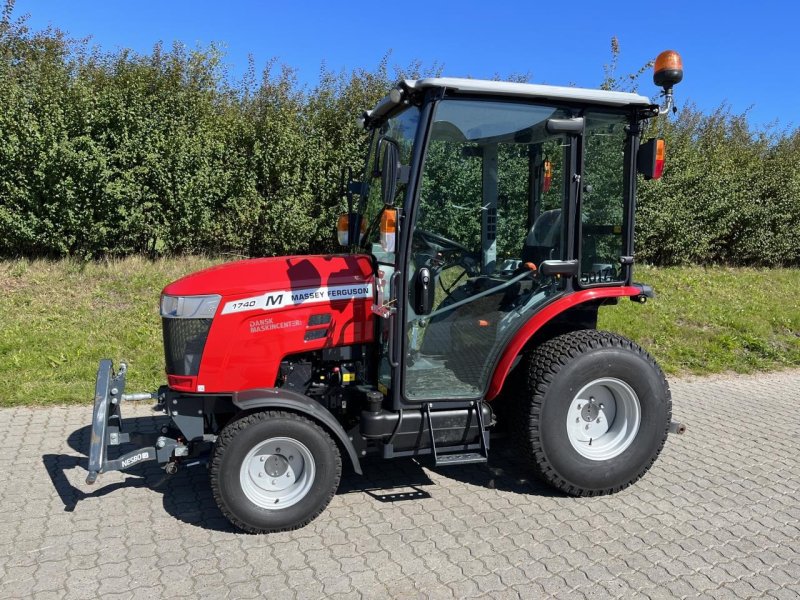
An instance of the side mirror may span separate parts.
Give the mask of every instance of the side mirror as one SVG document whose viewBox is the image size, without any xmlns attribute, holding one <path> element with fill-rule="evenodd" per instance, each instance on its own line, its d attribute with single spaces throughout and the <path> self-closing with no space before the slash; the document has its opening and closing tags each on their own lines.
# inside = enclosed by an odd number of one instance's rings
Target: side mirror
<svg viewBox="0 0 800 600">
<path fill-rule="evenodd" d="M 381 188 L 383 203 L 390 206 L 394 204 L 400 166 L 398 149 L 396 143 L 384 138 L 382 141 L 381 170 Z"/>
</svg>

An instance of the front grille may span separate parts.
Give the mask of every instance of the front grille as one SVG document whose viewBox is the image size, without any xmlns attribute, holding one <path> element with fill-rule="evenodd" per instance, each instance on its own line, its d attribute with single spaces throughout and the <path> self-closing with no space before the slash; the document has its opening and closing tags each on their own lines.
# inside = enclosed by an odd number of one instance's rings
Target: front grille
<svg viewBox="0 0 800 600">
<path fill-rule="evenodd" d="M 212 321 L 212 319 L 197 319 L 163 318 L 163 332 L 166 367 L 167 374 L 174 375 L 197 376 L 203 351 Z"/>
</svg>

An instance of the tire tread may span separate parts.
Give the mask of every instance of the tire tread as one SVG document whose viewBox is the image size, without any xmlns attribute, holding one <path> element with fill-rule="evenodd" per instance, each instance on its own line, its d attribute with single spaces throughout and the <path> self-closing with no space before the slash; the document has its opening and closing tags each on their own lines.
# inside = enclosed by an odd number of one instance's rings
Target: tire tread
<svg viewBox="0 0 800 600">
<path fill-rule="evenodd" d="M 516 437 L 517 445 L 521 445 L 523 452 L 537 477 L 551 486 L 571 496 L 597 496 L 615 493 L 635 483 L 646 473 L 658 457 L 667 439 L 672 412 L 671 392 L 664 373 L 650 354 L 633 341 L 612 332 L 590 329 L 574 331 L 554 337 L 543 343 L 527 355 L 527 376 L 525 397 L 520 407 L 523 417 L 520 421 L 522 429 Z M 567 364 L 582 354 L 602 348 L 618 348 L 630 351 L 644 359 L 660 375 L 666 395 L 668 417 L 657 449 L 634 477 L 622 484 L 602 489 L 586 489 L 569 483 L 556 472 L 547 457 L 541 442 L 540 429 L 540 418 L 545 395 L 554 379 Z"/>
<path fill-rule="evenodd" d="M 220 433 L 215 443 L 209 468 L 209 472 L 211 488 L 214 499 L 223 514 L 234 526 L 247 533 L 256 534 L 268 532 L 272 533 L 295 530 L 303 527 L 312 521 L 324 511 L 335 494 L 341 478 L 342 466 L 341 456 L 338 448 L 326 430 L 314 421 L 294 412 L 278 410 L 261 410 L 261 411 L 246 413 L 227 424 Z M 266 530 L 250 526 L 240 520 L 232 513 L 223 500 L 220 489 L 221 481 L 221 464 L 223 456 L 235 437 L 249 426 L 264 420 L 278 418 L 293 420 L 309 424 L 316 429 L 318 433 L 334 450 L 335 485 L 331 487 L 325 500 L 318 509 L 301 521 L 291 526 L 270 528 Z"/>
</svg>

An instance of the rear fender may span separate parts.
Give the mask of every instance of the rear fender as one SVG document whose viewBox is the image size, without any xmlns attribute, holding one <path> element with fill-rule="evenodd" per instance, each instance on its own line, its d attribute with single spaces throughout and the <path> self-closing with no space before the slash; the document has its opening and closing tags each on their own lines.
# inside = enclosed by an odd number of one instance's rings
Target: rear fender
<svg viewBox="0 0 800 600">
<path fill-rule="evenodd" d="M 517 358 L 534 335 L 566 311 L 584 304 L 611 298 L 629 297 L 634 298 L 643 293 L 639 287 L 631 286 L 613 286 L 615 287 L 594 288 L 580 291 L 567 295 L 546 306 L 530 318 L 520 329 L 510 341 L 501 355 L 493 374 L 485 399 L 489 401 L 497 397 L 501 390 Z"/>
<path fill-rule="evenodd" d="M 234 405 L 242 411 L 277 408 L 288 410 L 306 415 L 324 427 L 336 436 L 346 450 L 352 462 L 354 470 L 359 475 L 363 474 L 357 452 L 351 439 L 334 416 L 326 409 L 317 402 L 307 396 L 288 390 L 273 388 L 263 388 L 234 393 L 232 400 Z"/>
</svg>

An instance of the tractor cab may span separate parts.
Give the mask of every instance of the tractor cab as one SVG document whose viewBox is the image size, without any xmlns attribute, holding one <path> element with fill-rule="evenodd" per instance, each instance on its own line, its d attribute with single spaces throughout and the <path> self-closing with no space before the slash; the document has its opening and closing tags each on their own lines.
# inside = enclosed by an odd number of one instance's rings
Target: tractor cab
<svg viewBox="0 0 800 600">
<path fill-rule="evenodd" d="M 629 93 L 449 78 L 403 81 L 363 119 L 372 136 L 362 183 L 349 186 L 361 195 L 345 222 L 359 223 L 352 247 L 372 255 L 379 266 L 378 285 L 382 293 L 374 312 L 383 316 L 379 384 L 392 395 L 396 409 L 422 402 L 477 401 L 497 394 L 497 364 L 509 344 L 537 313 L 573 294 L 598 292 L 597 300 L 581 304 L 559 319 L 573 327 L 594 328 L 599 305 L 625 295 L 639 297 L 643 290 L 632 287 L 633 239 L 636 174 L 642 121 L 659 112 L 647 97 Z"/>
</svg>

